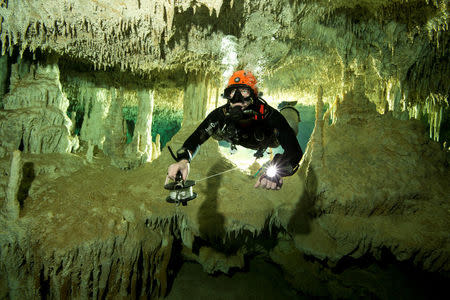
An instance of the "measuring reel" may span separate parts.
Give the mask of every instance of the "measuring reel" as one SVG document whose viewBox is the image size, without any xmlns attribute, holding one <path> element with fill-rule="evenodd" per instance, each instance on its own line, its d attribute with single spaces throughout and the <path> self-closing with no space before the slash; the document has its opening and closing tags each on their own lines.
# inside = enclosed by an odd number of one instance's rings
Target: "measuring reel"
<svg viewBox="0 0 450 300">
<path fill-rule="evenodd" d="M 190 180 L 183 181 L 181 172 L 178 172 L 175 181 L 164 185 L 165 189 L 170 191 L 169 196 L 165 199 L 169 203 L 175 203 L 177 206 L 181 204 L 186 207 L 188 201 L 195 199 L 198 195 L 193 191 L 193 187 L 196 181 Z"/>
</svg>

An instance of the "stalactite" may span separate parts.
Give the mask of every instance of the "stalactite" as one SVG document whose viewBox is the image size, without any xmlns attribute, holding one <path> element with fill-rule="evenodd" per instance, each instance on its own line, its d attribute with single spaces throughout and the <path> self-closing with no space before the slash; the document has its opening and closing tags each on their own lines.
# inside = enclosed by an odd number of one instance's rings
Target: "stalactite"
<svg viewBox="0 0 450 300">
<path fill-rule="evenodd" d="M 78 57 L 88 59 L 94 64 L 96 69 L 100 69 L 107 56 L 111 60 L 106 62 L 109 67 L 120 66 L 122 71 L 131 69 L 135 72 L 143 72 L 143 67 L 150 64 L 139 64 L 137 69 L 135 60 L 127 53 L 133 53 L 142 40 L 150 45 L 140 45 L 146 61 L 149 63 L 156 59 L 160 58 L 160 43 L 162 39 L 166 45 L 174 33 L 173 22 L 176 10 L 186 11 L 190 6 L 205 5 L 211 11 L 215 10 L 218 17 L 223 0 L 207 1 L 197 4 L 193 1 L 189 1 L 185 4 L 174 1 L 143 1 L 141 10 L 135 5 L 131 5 L 123 11 L 118 21 L 116 17 L 119 12 L 114 8 L 108 5 L 102 5 L 102 11 L 111 11 L 110 18 L 99 18 L 89 13 L 90 9 L 95 9 L 95 3 L 88 4 L 88 7 L 81 7 L 81 4 L 73 4 L 73 7 L 67 5 L 65 0 L 57 0 L 52 10 L 59 13 L 45 14 L 45 17 L 41 17 L 41 13 L 45 12 L 45 1 L 38 1 L 30 4 L 17 0 L 8 1 L 8 7 L 2 7 L 0 14 L 3 20 L 1 28 L 2 52 L 8 51 L 12 55 L 13 47 L 19 44 L 22 52 L 27 48 L 49 48 L 57 52 L 72 52 L 74 48 Z M 126 47 L 115 47 L 117 38 L 125 42 Z M 81 26 L 77 19 L 76 11 L 83 11 Z M 27 17 L 20 19 L 14 18 L 13 15 L 22 15 Z M 150 27 L 150 38 L 145 37 Z M 33 10 L 35 14 L 31 15 L 29 10 Z M 74 41 L 68 39 L 69 34 Z M 106 46 L 107 50 L 100 51 Z M 136 38 L 139 42 L 135 43 Z"/>
<path fill-rule="evenodd" d="M 327 113 L 328 116 L 327 117 L 329 116 L 333 125 L 336 121 L 336 111 L 338 108 L 340 100 L 339 96 L 336 96 L 334 101 L 330 106 L 326 113 Z"/>
<path fill-rule="evenodd" d="M 423 108 L 423 112 L 426 112 L 428 115 L 428 120 L 430 127 L 430 138 L 435 139 L 433 140 L 439 141 L 439 135 L 440 127 L 442 119 L 443 107 L 437 104 L 441 101 L 438 100 L 439 96 L 440 95 L 430 94 L 429 98 L 427 98 L 425 105 Z"/>
<path fill-rule="evenodd" d="M 413 105 L 408 107 L 409 117 L 412 118 L 419 119 L 423 115 L 427 115 L 427 119 L 429 127 L 429 138 L 439 142 L 439 135 L 441 123 L 442 122 L 444 106 L 448 106 L 448 102 L 447 97 L 440 95 L 431 93 L 427 98 L 423 104 L 417 103 Z"/>
</svg>

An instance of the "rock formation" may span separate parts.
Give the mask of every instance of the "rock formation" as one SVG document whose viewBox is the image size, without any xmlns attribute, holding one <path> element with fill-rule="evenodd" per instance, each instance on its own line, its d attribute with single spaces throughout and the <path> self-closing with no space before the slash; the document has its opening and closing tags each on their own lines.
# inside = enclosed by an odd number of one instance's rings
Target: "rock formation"
<svg viewBox="0 0 450 300">
<path fill-rule="evenodd" d="M 196 261 L 208 274 L 243 272 L 251 259 L 262 258 L 279 266 L 288 282 L 302 295 L 339 299 L 363 297 L 386 299 L 413 298 L 424 299 L 444 289 L 450 272 L 449 106 L 448 2 L 443 0 L 291 1 L 250 1 L 198 0 L 168 1 L 0 0 L 1 25 L 0 96 L 0 299 L 69 298 L 161 298 L 168 294 L 181 261 Z M 197 198 L 184 207 L 166 203 L 167 191 L 163 189 L 168 165 L 173 162 L 166 145 L 176 150 L 211 110 L 225 103 L 220 95 L 232 70 L 250 68 L 259 79 L 259 88 L 270 105 L 293 101 L 316 108 L 314 128 L 296 175 L 286 178 L 281 191 L 253 189 L 258 160 L 248 170 L 222 154 L 222 147 L 214 140 L 206 141 L 191 164 L 190 179 L 196 180 Z"/>
<path fill-rule="evenodd" d="M 7 220 L 15 222 L 18 219 L 20 210 L 20 205 L 18 201 L 18 195 L 19 189 L 23 174 L 22 173 L 22 165 L 21 152 L 18 150 L 14 151 L 12 156 L 10 174 L 6 192 L 6 197 L 4 203 L 3 211 Z"/>
<path fill-rule="evenodd" d="M 19 63 L 13 65 L 10 80 L 10 91 L 5 97 L 3 102 L 4 108 L 1 112 L 2 121 L 0 131 L 2 138 L 2 146 L 7 153 L 20 148 L 25 151 L 32 153 L 70 153 L 76 142 L 76 138 L 71 138 L 69 130 L 71 122 L 65 113 L 69 104 L 68 100 L 62 92 L 59 80 L 59 70 L 57 64 L 37 65 L 30 65 Z"/>
</svg>

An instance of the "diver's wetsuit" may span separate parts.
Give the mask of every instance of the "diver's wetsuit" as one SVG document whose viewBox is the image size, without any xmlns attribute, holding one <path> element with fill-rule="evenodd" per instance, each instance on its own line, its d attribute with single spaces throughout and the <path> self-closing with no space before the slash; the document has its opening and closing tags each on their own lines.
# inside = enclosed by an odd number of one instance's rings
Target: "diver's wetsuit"
<svg viewBox="0 0 450 300">
<path fill-rule="evenodd" d="M 276 147 L 281 145 L 284 150 L 284 154 L 276 156 L 278 163 L 286 166 L 286 171 L 281 174 L 281 176 L 289 176 L 295 173 L 299 162 L 303 154 L 294 132 L 280 112 L 270 106 L 263 100 L 258 99 L 245 109 L 245 115 L 238 121 L 231 121 L 227 114 L 230 104 L 226 104 L 213 110 L 184 143 L 183 147 L 191 152 L 193 157 L 200 146 L 211 136 L 218 140 L 224 140 L 229 142 L 233 145 L 240 145 L 244 147 L 257 150 L 261 153 L 268 147 Z"/>
</svg>

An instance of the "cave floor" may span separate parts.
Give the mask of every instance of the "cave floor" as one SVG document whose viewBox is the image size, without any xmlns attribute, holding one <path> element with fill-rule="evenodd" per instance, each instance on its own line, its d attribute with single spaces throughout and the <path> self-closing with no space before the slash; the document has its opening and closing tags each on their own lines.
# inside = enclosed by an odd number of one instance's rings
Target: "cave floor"
<svg viewBox="0 0 450 300">
<path fill-rule="evenodd" d="M 176 215 L 181 215 L 188 219 L 189 227 L 203 235 L 221 233 L 221 237 L 225 237 L 225 232 L 245 228 L 255 232 L 262 230 L 269 215 L 278 199 L 288 199 L 287 195 L 295 189 L 295 185 L 287 185 L 282 192 L 273 191 L 269 192 L 253 188 L 255 178 L 237 171 L 200 182 L 194 187 L 199 196 L 185 207 L 168 204 L 165 200 L 169 193 L 163 187 L 168 165 L 173 161 L 168 155 L 134 170 L 124 171 L 112 166 L 109 159 L 101 156 L 95 157 L 93 163 L 87 163 L 83 155 L 61 155 L 57 154 L 43 155 L 27 155 L 23 155 L 24 169 L 24 179 L 19 191 L 19 201 L 21 205 L 20 218 L 23 223 L 27 223 L 26 227 L 49 248 L 69 248 L 89 240 L 105 239 L 112 235 L 121 234 L 124 223 L 143 224 L 147 219 L 151 222 L 168 221 Z M 196 161 L 192 168 L 191 177 L 195 179 L 205 177 L 235 167 L 227 162 L 222 157 L 212 161 L 206 159 Z M 5 172 L 9 172 L 10 159 L 3 159 L 0 166 Z M 256 198 L 258 205 L 254 206 Z"/>
</svg>

